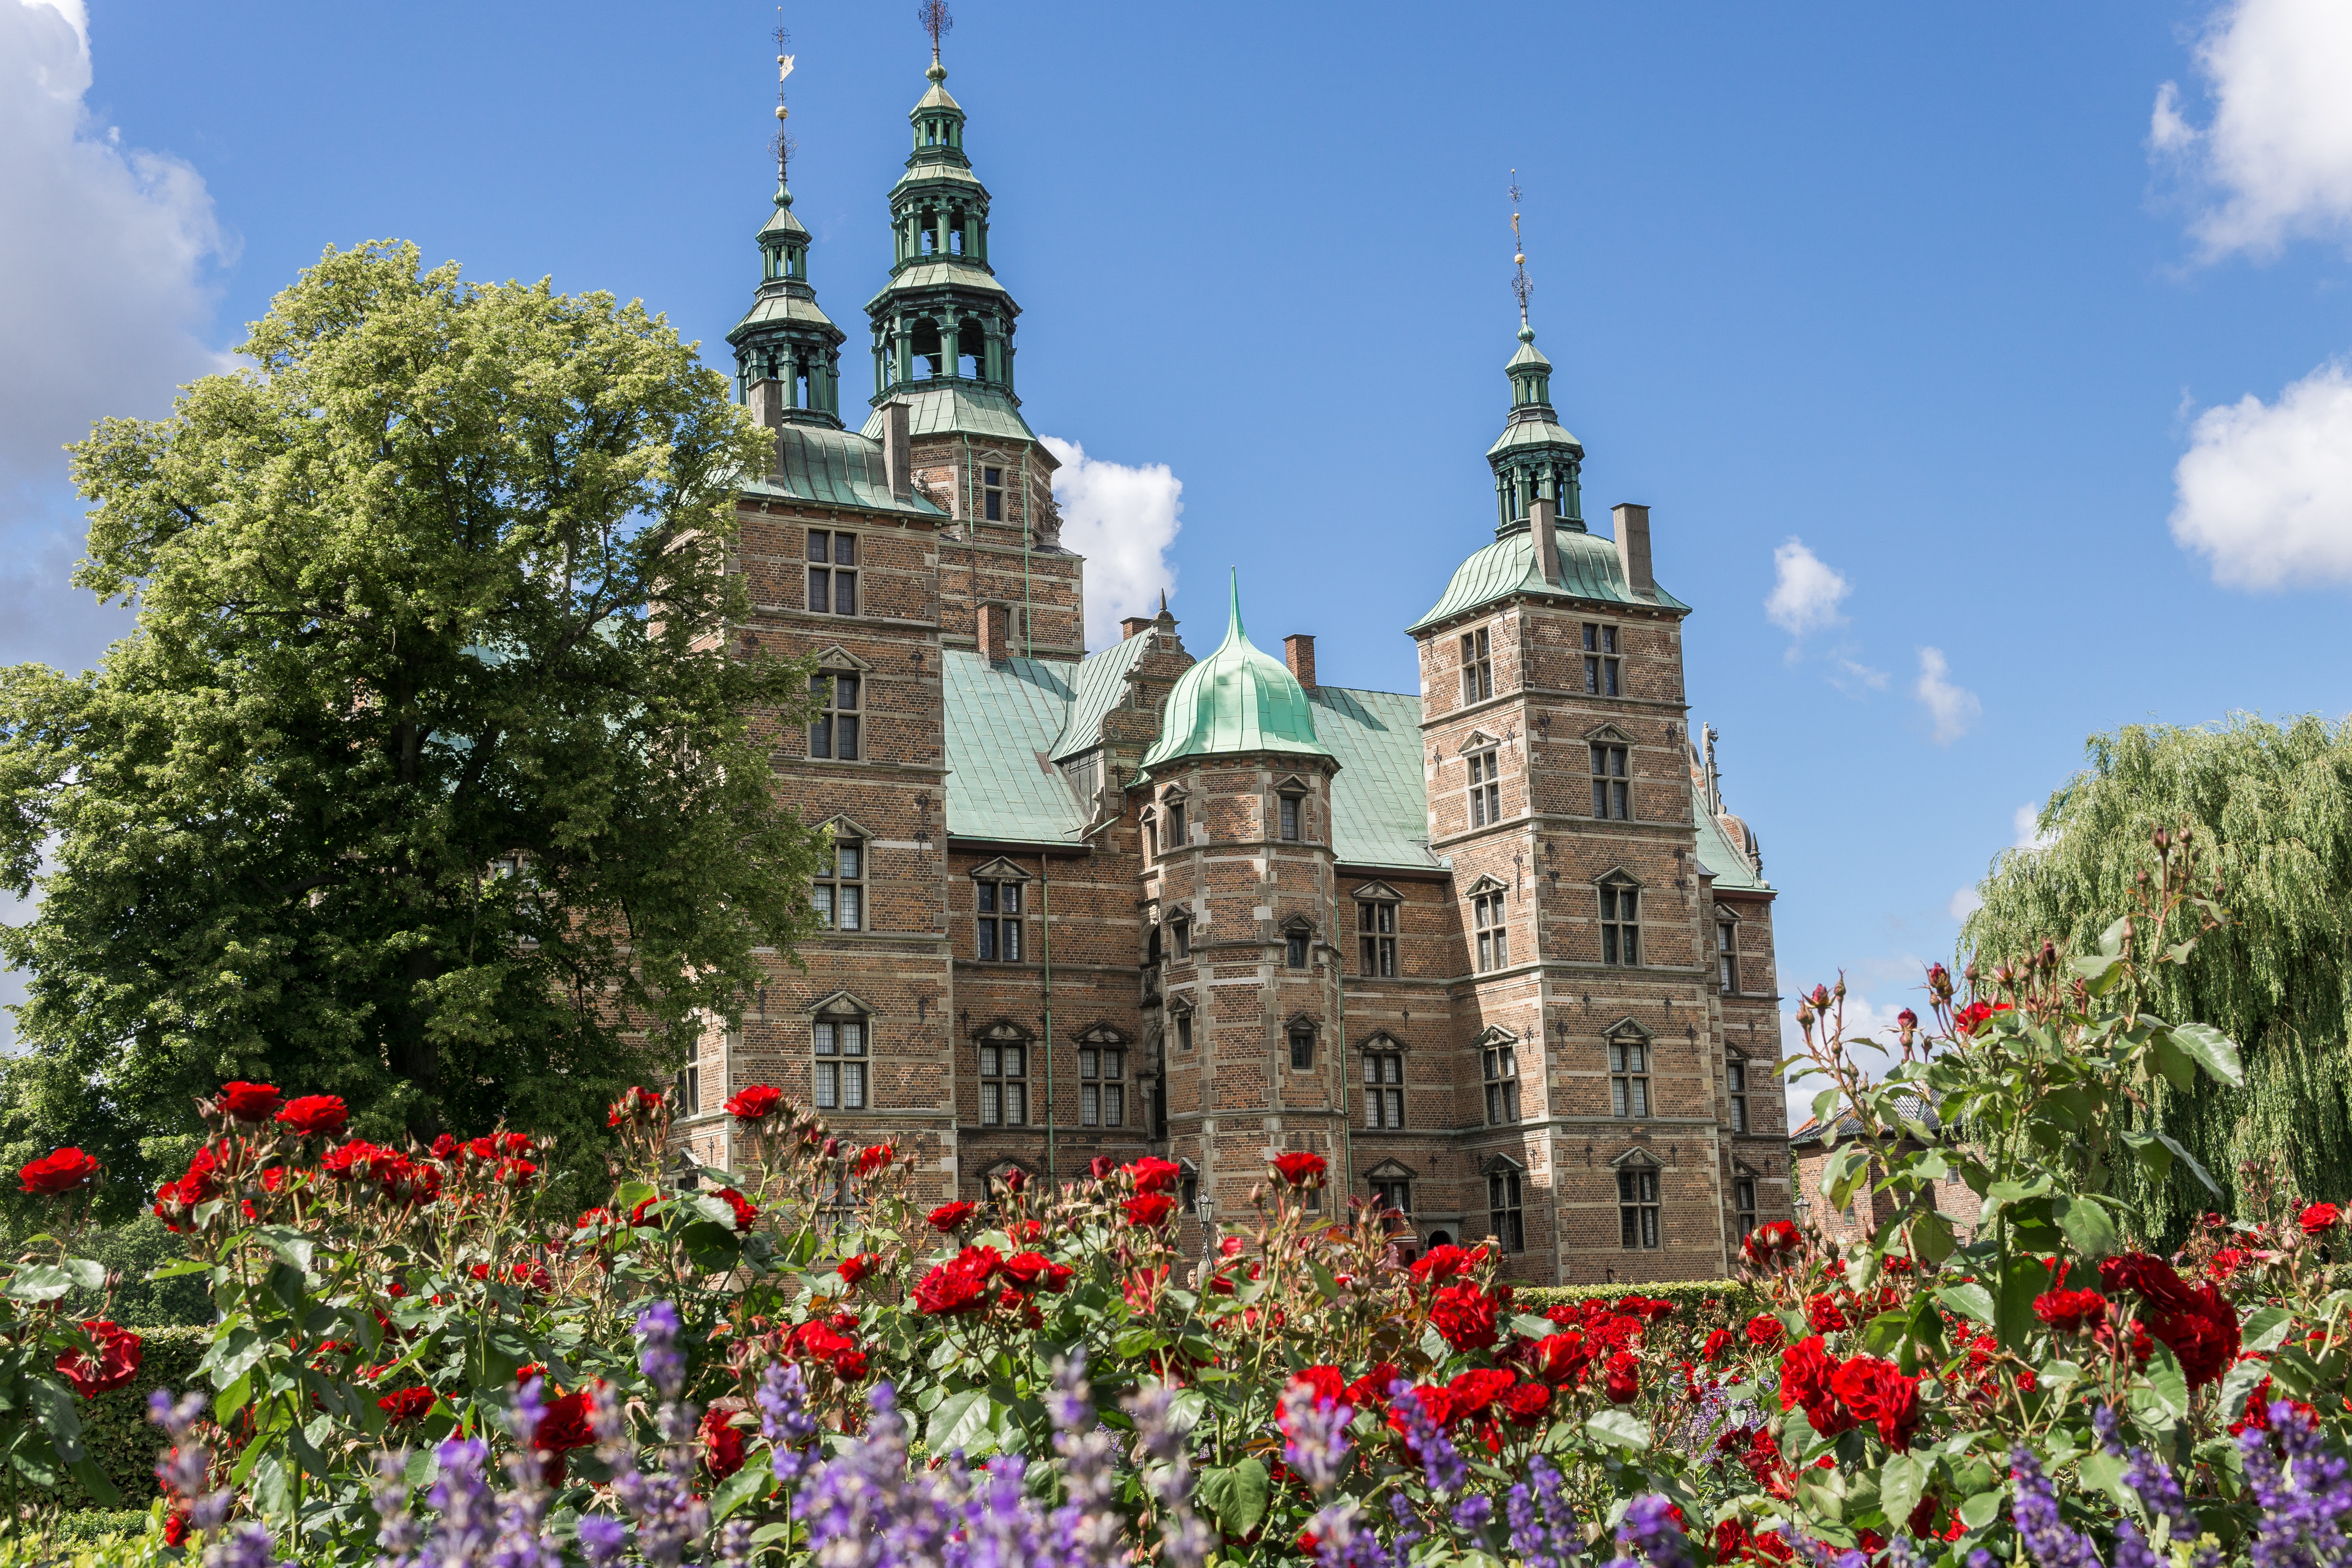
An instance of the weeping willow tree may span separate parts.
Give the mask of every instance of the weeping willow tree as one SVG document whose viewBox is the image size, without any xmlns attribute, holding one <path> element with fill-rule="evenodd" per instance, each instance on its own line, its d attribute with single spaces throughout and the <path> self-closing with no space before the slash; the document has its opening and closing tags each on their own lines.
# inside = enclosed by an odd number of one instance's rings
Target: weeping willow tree
<svg viewBox="0 0 2352 1568">
<path fill-rule="evenodd" d="M 2226 1206 L 2183 1167 L 2131 1193 L 2151 1239 L 2176 1246 L 2198 1214 L 2221 1206 L 2247 1218 L 2283 1200 L 2271 1184 L 2279 1171 L 2311 1199 L 2352 1198 L 2352 724 L 2306 717 L 2284 727 L 2241 715 L 2215 728 L 2128 727 L 2089 742 L 2089 767 L 2053 795 L 2040 816 L 2041 846 L 2005 850 L 1980 888 L 1984 904 L 1965 924 L 1961 949 L 1986 965 L 2024 954 L 2047 936 L 2072 952 L 2090 952 L 2107 924 L 2135 908 L 2134 879 L 2153 866 L 2152 831 L 2192 826 L 2204 877 L 2218 882 L 2230 923 L 2206 936 L 2187 966 L 2161 966 L 2152 1008 L 2173 1021 L 2203 1021 L 2228 1033 L 2244 1049 L 2246 1086 L 2228 1090 L 2202 1079 L 2189 1092 L 2160 1089 L 2157 1110 L 2166 1131 L 2192 1152 L 2226 1193 Z"/>
</svg>

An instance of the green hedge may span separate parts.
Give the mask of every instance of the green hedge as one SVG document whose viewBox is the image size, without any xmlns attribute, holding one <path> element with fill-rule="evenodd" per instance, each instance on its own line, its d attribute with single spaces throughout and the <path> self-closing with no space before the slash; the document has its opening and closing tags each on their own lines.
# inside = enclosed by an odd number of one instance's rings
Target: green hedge
<svg viewBox="0 0 2352 1568">
<path fill-rule="evenodd" d="M 144 1344 L 141 1371 L 128 1386 L 79 1404 L 86 1444 L 92 1457 L 119 1489 L 126 1506 L 142 1510 L 159 1491 L 152 1470 L 163 1444 L 161 1431 L 147 1420 L 147 1394 L 159 1387 L 184 1394 L 199 1382 L 195 1368 L 211 1339 L 209 1328 L 174 1327 L 138 1329 Z M 96 1506 L 78 1484 L 70 1482 L 58 1493 L 61 1507 L 88 1511 Z"/>
<path fill-rule="evenodd" d="M 1620 1284 L 1518 1288 L 1514 1290 L 1514 1305 L 1517 1310 L 1539 1314 L 1559 1303 L 1591 1300 L 1615 1300 L 1633 1295 L 1675 1302 L 1679 1316 L 1703 1327 L 1735 1326 L 1766 1308 L 1762 1299 L 1748 1285 L 1734 1279 Z"/>
</svg>

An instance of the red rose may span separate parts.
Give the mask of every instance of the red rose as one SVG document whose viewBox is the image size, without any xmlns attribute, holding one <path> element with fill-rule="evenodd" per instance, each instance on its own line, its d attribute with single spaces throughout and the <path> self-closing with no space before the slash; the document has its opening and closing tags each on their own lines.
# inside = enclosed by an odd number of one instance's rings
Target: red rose
<svg viewBox="0 0 2352 1568">
<path fill-rule="evenodd" d="M 847 1287 L 855 1287 L 873 1272 L 878 1262 L 877 1256 L 868 1253 L 860 1253 L 843 1259 L 837 1267 L 836 1272 Z"/>
<path fill-rule="evenodd" d="M 1512 1387 L 1501 1401 L 1505 1412 L 1514 1424 L 1531 1427 L 1542 1422 L 1551 1398 L 1551 1391 L 1544 1383 L 1529 1382 L 1518 1384 Z"/>
<path fill-rule="evenodd" d="M 930 1212 L 927 1217 L 931 1227 L 941 1233 L 951 1233 L 962 1226 L 977 1209 L 977 1204 L 971 1201 L 957 1201 L 943 1205 Z"/>
<path fill-rule="evenodd" d="M 1431 1323 L 1455 1351 L 1488 1348 L 1497 1342 L 1497 1300 L 1483 1293 L 1475 1283 L 1464 1282 L 1442 1288 L 1432 1300 Z"/>
<path fill-rule="evenodd" d="M 143 1342 L 138 1334 L 104 1319 L 84 1320 L 79 1326 L 95 1346 L 96 1355 L 72 1349 L 58 1355 L 55 1369 L 86 1399 L 125 1385 L 137 1374 L 143 1356 Z"/>
<path fill-rule="evenodd" d="M 1416 1284 L 1427 1286 L 1441 1284 L 1470 1271 L 1483 1256 L 1483 1248 L 1475 1252 L 1449 1244 L 1433 1247 L 1411 1265 L 1410 1271 Z"/>
<path fill-rule="evenodd" d="M 1509 1390 L 1515 1380 L 1511 1372 L 1496 1369 L 1477 1369 L 1458 1374 L 1446 1385 L 1459 1416 L 1480 1415 Z"/>
<path fill-rule="evenodd" d="M 591 1419 L 590 1391 L 584 1387 L 566 1394 L 548 1405 L 532 1435 L 533 1448 L 547 1456 L 543 1471 L 547 1485 L 559 1485 L 564 1474 L 564 1457 L 568 1452 L 591 1446 L 596 1440 Z"/>
<path fill-rule="evenodd" d="M 1392 1363 L 1380 1363 L 1364 1375 L 1349 1384 L 1344 1392 L 1345 1402 L 1357 1408 L 1385 1410 L 1389 1405 L 1391 1386 L 1402 1377 L 1400 1370 Z"/>
<path fill-rule="evenodd" d="M 1162 1191 L 1144 1191 L 1127 1201 L 1124 1206 L 1125 1216 L 1131 1225 L 1145 1227 L 1154 1227 L 1162 1224 L 1176 1211 L 1176 1199 Z"/>
<path fill-rule="evenodd" d="M 1808 1301 L 1807 1317 L 1809 1325 L 1818 1332 L 1826 1333 L 1845 1330 L 1850 1326 L 1845 1315 L 1835 1300 L 1828 1295 L 1815 1295 Z"/>
<path fill-rule="evenodd" d="M 1536 1342 L 1534 1349 L 1533 1364 L 1536 1373 L 1549 1384 L 1567 1387 L 1575 1386 L 1592 1356 L 1580 1331 L 1570 1331 L 1548 1336 Z"/>
<path fill-rule="evenodd" d="M 1621 1351 L 1611 1355 L 1605 1369 L 1604 1392 L 1610 1402 L 1621 1405 L 1630 1403 L 1637 1396 L 1639 1363 L 1630 1352 Z"/>
<path fill-rule="evenodd" d="M 730 1187 L 719 1189 L 714 1195 L 726 1202 L 733 1213 L 733 1229 L 739 1233 L 751 1231 L 761 1211 L 737 1190 Z"/>
<path fill-rule="evenodd" d="M 1745 1336 L 1750 1345 L 1759 1349 L 1768 1349 L 1780 1342 L 1783 1337 L 1784 1328 L 1780 1319 L 1769 1314 L 1759 1314 L 1750 1319 L 1745 1328 Z"/>
<path fill-rule="evenodd" d="M 1304 1385 L 1310 1391 L 1318 1405 L 1337 1405 L 1346 1399 L 1345 1379 L 1338 1367 L 1326 1364 L 1309 1366 L 1293 1373 L 1287 1386 L 1294 1388 Z M 1278 1416 L 1278 1423 L 1286 1421 L 1287 1416 Z"/>
<path fill-rule="evenodd" d="M 1827 1402 L 1837 1363 L 1826 1353 L 1822 1338 L 1815 1334 L 1783 1351 L 1779 1392 L 1780 1405 L 1785 1412 L 1801 1406 L 1810 1410 Z"/>
<path fill-rule="evenodd" d="M 1172 1187 L 1181 1174 L 1181 1168 L 1174 1163 L 1154 1157 L 1145 1157 L 1120 1168 L 1133 1178 L 1136 1190 L 1140 1193 L 1165 1193 Z"/>
<path fill-rule="evenodd" d="M 499 1163 L 494 1178 L 500 1184 L 519 1190 L 528 1187 L 539 1170 L 535 1164 L 527 1161 L 502 1157 Z"/>
<path fill-rule="evenodd" d="M 1743 1255 L 1750 1265 L 1760 1268 L 1774 1267 L 1780 1262 L 1782 1255 L 1797 1251 L 1802 1245 L 1801 1237 L 1792 1223 L 1786 1221 L 1773 1221 L 1761 1226 L 1748 1235 L 1742 1242 Z"/>
<path fill-rule="evenodd" d="M 1408 1397 L 1415 1400 L 1432 1425 L 1442 1429 L 1450 1423 L 1455 1413 L 1451 1396 L 1444 1388 L 1417 1384 L 1399 1398 L 1398 1403 Z M 1412 1452 L 1411 1429 L 1402 1410 L 1391 1405 L 1387 1416 L 1387 1425 Z"/>
<path fill-rule="evenodd" d="M 919 1312 L 935 1316 L 952 1316 L 987 1309 L 991 1279 L 1003 1260 L 993 1248 L 967 1247 L 957 1258 L 933 1268 L 914 1288 L 913 1299 Z"/>
<path fill-rule="evenodd" d="M 1271 1163 L 1271 1170 L 1290 1186 L 1313 1188 L 1324 1185 L 1328 1170 L 1327 1162 L 1318 1154 L 1303 1152 L 1291 1152 L 1276 1156 Z"/>
<path fill-rule="evenodd" d="M 2036 1316 L 2055 1333 L 2080 1333 L 2105 1321 L 2106 1299 L 2095 1289 L 2062 1289 L 2044 1293 L 2034 1300 L 2033 1307 Z"/>
<path fill-rule="evenodd" d="M 276 1120 L 303 1136 L 326 1137 L 340 1131 L 347 1122 L 348 1113 L 344 1101 L 339 1097 L 329 1095 L 312 1095 L 300 1097 L 285 1104 L 277 1113 Z"/>
<path fill-rule="evenodd" d="M 398 1426 L 418 1418 L 425 1415 L 435 1402 L 436 1394 L 430 1387 L 418 1386 L 399 1389 L 378 1399 L 376 1403 L 390 1425 Z"/>
<path fill-rule="evenodd" d="M 1023 1288 L 1058 1294 L 1064 1290 L 1075 1272 L 1070 1267 L 1055 1262 L 1034 1251 L 1023 1251 L 1005 1258 L 1001 1270 Z"/>
<path fill-rule="evenodd" d="M 373 1163 L 387 1152 L 364 1140 L 353 1139 L 327 1152 L 320 1159 L 320 1171 L 341 1179 L 358 1179 L 368 1174 Z"/>
<path fill-rule="evenodd" d="M 1711 1364 L 1718 1364 L 1733 1342 L 1733 1335 L 1728 1329 L 1719 1328 L 1710 1332 L 1703 1345 L 1702 1358 Z"/>
<path fill-rule="evenodd" d="M 163 1531 L 165 1545 L 176 1548 L 184 1545 L 193 1531 L 192 1514 L 186 1508 L 176 1508 L 167 1515 Z"/>
<path fill-rule="evenodd" d="M 2120 1254 L 2102 1260 L 2097 1268 L 2102 1282 L 2110 1292 L 2127 1291 L 2140 1295 L 2154 1309 L 2176 1311 L 2191 1310 L 2192 1299 L 2187 1285 L 2168 1263 L 2151 1254 L 2137 1252 Z"/>
<path fill-rule="evenodd" d="M 1904 1375 L 1894 1362 L 1871 1355 L 1856 1355 L 1836 1370 L 1830 1389 L 1855 1423 L 1874 1425 L 1884 1443 L 1896 1450 L 1907 1448 L 1919 1420 L 1916 1394 L 1918 1377 Z"/>
<path fill-rule="evenodd" d="M 632 1085 L 612 1104 L 608 1112 L 608 1127 L 618 1127 L 625 1123 L 650 1122 L 656 1117 L 664 1103 L 662 1091 Z"/>
<path fill-rule="evenodd" d="M 1988 1019 L 1996 1014 L 2013 1011 L 2012 1005 L 2005 1002 L 1990 1003 L 1981 1000 L 1966 1005 L 1955 1016 L 1955 1030 L 1961 1035 L 1971 1035 Z"/>
<path fill-rule="evenodd" d="M 2305 1234 L 2315 1236 L 2323 1234 L 2337 1226 L 2341 1219 L 2341 1211 L 2336 1205 L 2330 1203 L 2318 1203 L 2306 1207 L 2298 1217 L 2299 1226 Z"/>
<path fill-rule="evenodd" d="M 756 1122 L 765 1120 L 775 1112 L 784 1098 L 780 1089 L 765 1085 L 753 1085 L 741 1089 L 724 1102 L 723 1110 L 730 1115 L 741 1121 Z"/>
<path fill-rule="evenodd" d="M 627 1222 L 631 1227 L 643 1226 L 648 1223 L 650 1211 L 658 1203 L 663 1201 L 657 1196 L 642 1199 L 631 1209 Z"/>
<path fill-rule="evenodd" d="M 1097 1155 L 1090 1160 L 1087 1166 L 1087 1173 L 1090 1179 L 1098 1182 L 1108 1180 L 1118 1168 L 1116 1160 L 1105 1155 Z"/>
<path fill-rule="evenodd" d="M 23 1193 L 58 1196 L 96 1182 L 101 1167 L 99 1162 L 77 1147 L 66 1146 L 23 1166 L 19 1172 Z"/>
<path fill-rule="evenodd" d="M 2181 1363 L 2191 1391 L 2216 1381 L 2238 1358 L 2241 1342 L 2237 1312 L 2214 1286 L 2207 1283 L 2189 1293 L 2189 1305 L 2178 1310 L 2158 1310 L 2148 1318 L 2147 1331 L 2168 1346 Z"/>
<path fill-rule="evenodd" d="M 733 1424 L 726 1413 L 714 1409 L 706 1413 L 700 1424 L 704 1462 L 714 1480 L 722 1482 L 741 1469 L 746 1460 L 746 1442 L 744 1433 Z"/>
<path fill-rule="evenodd" d="M 889 1142 L 862 1148 L 855 1157 L 853 1163 L 853 1173 L 861 1178 L 867 1177 L 886 1169 L 894 1162 L 896 1150 Z"/>
<path fill-rule="evenodd" d="M 216 1108 L 236 1121 L 258 1123 L 269 1120 L 281 1104 L 280 1091 L 273 1085 L 251 1083 L 239 1080 L 223 1085 L 215 1100 Z"/>
</svg>

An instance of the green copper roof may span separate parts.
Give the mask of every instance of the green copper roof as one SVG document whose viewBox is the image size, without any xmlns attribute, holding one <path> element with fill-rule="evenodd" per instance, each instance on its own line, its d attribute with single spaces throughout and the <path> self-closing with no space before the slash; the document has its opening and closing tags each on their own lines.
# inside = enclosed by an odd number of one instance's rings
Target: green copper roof
<svg viewBox="0 0 2352 1568">
<path fill-rule="evenodd" d="M 1715 889 L 1739 891 L 1770 891 L 1770 884 L 1759 874 L 1719 818 L 1708 814 L 1704 788 L 1693 781 L 1693 814 L 1696 828 L 1697 852 L 1703 869 L 1713 878 Z"/>
<path fill-rule="evenodd" d="M 1072 666 L 1066 662 L 1016 658 L 992 663 L 971 649 L 943 649 L 948 833 L 952 837 L 1023 843 L 1073 842 L 1086 824 L 1085 811 L 1049 753 L 1065 726 L 1072 698 Z"/>
<path fill-rule="evenodd" d="M 1118 706 L 1126 689 L 1126 676 L 1148 649 L 1150 634 L 1148 630 L 1084 659 L 1076 666 L 1072 703 L 1063 730 L 1049 751 L 1056 763 L 1098 746 L 1103 716 Z"/>
<path fill-rule="evenodd" d="M 1331 751 L 1318 739 L 1312 708 L 1298 683 L 1283 663 L 1254 647 L 1245 636 L 1239 606 L 1236 572 L 1234 578 L 1227 634 L 1218 649 L 1185 671 L 1171 692 L 1164 710 L 1160 738 L 1142 760 L 1146 770 L 1186 756 L 1255 752 L 1280 752 L 1331 757 Z"/>
<path fill-rule="evenodd" d="M 763 288 L 746 314 L 728 334 L 728 341 L 734 342 L 737 334 L 751 327 L 787 323 L 827 328 L 835 326 L 812 296 L 806 297 L 778 288 Z"/>
<path fill-rule="evenodd" d="M 1519 450 L 1564 447 L 1572 448 L 1580 458 L 1583 451 L 1580 442 L 1549 416 L 1548 407 L 1545 417 L 1533 419 L 1513 418 L 1487 453 L 1488 460 Z"/>
<path fill-rule="evenodd" d="M 790 423 L 777 428 L 780 473 L 739 486 L 745 493 L 765 497 L 782 496 L 823 504 L 944 516 L 943 510 L 919 493 L 908 500 L 898 500 L 891 495 L 879 443 L 870 438 L 830 427 Z"/>
<path fill-rule="evenodd" d="M 987 268 L 959 256 L 935 257 L 906 266 L 866 306 L 869 311 L 890 295 L 929 289 L 954 288 L 1008 297 L 1009 293 Z"/>
<path fill-rule="evenodd" d="M 1444 864 L 1430 853 L 1425 778 L 1420 748 L 1421 700 L 1417 695 L 1319 687 L 1309 694 L 1318 735 L 1341 764 L 1331 784 L 1335 859 L 1346 865 L 1433 870 Z"/>
<path fill-rule="evenodd" d="M 909 431 L 915 437 L 960 433 L 1024 443 L 1036 440 L 1009 396 L 999 386 L 968 378 L 943 378 L 893 391 L 885 400 L 907 403 L 909 407 Z M 865 435 L 878 441 L 885 432 L 884 416 L 877 408 L 865 426 Z"/>
<path fill-rule="evenodd" d="M 1690 608 L 1659 586 L 1654 600 L 1638 598 L 1626 585 L 1613 541 L 1573 529 L 1556 528 L 1561 567 L 1561 582 L 1548 584 L 1539 574 L 1531 531 L 1523 526 L 1473 554 L 1459 567 L 1437 605 L 1407 630 L 1410 634 L 1513 595 L 1654 606 L 1675 612 Z"/>
</svg>

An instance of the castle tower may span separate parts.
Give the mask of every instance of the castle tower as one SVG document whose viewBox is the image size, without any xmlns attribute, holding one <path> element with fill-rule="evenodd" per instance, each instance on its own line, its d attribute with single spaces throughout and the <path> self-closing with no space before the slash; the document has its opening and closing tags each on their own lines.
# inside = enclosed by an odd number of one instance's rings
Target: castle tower
<svg viewBox="0 0 2352 1568">
<path fill-rule="evenodd" d="M 1085 654 L 1081 561 L 1061 548 L 1050 479 L 1058 464 L 1025 423 L 1014 388 L 1016 302 L 996 276 L 992 258 L 990 198 L 965 150 L 966 112 L 943 86 L 948 74 L 935 50 L 927 89 L 909 112 L 913 143 L 905 173 L 888 193 L 895 253 L 889 282 L 866 304 L 872 335 L 875 415 L 866 432 L 879 439 L 887 405 L 906 405 L 917 485 L 956 520 L 941 554 L 942 634 L 948 647 L 975 647 L 982 607 L 1003 606 L 1014 645 L 1024 657 L 1075 659 Z"/>
<path fill-rule="evenodd" d="M 788 143 L 782 128 L 787 117 L 780 83 L 791 71 L 791 58 L 779 55 L 780 86 L 777 184 L 772 216 L 755 237 L 761 257 L 761 279 L 750 310 L 726 336 L 736 353 L 738 399 L 752 407 L 762 425 L 774 426 L 789 421 L 839 428 L 839 349 L 846 336 L 819 308 L 808 277 L 809 233 L 793 215 L 788 180 Z"/>
<path fill-rule="evenodd" d="M 1163 707 L 1159 739 L 1142 759 L 1143 894 L 1149 921 L 1156 925 L 1162 994 L 1171 1023 L 1163 1053 L 1169 1150 L 1215 1215 L 1244 1223 L 1245 1196 L 1272 1153 L 1299 1148 L 1325 1154 L 1335 1173 L 1345 1171 L 1339 949 L 1335 942 L 1331 783 L 1340 764 L 1317 734 L 1315 709 L 1289 668 L 1249 642 L 1234 582 L 1223 643 L 1179 677 Z"/>
</svg>

